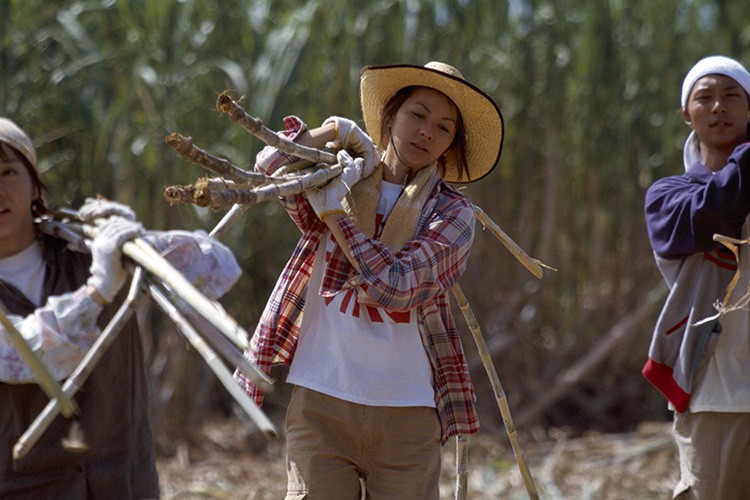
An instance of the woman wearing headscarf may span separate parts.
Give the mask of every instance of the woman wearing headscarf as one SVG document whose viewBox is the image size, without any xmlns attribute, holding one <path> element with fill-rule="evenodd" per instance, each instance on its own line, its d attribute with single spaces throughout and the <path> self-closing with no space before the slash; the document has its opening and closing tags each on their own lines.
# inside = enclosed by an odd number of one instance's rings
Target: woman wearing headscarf
<svg viewBox="0 0 750 500">
<path fill-rule="evenodd" d="M 283 135 L 307 146 L 337 148 L 344 172 L 325 187 L 281 200 L 303 235 L 273 292 L 254 335 L 248 357 L 265 371 L 277 362 L 291 365 L 287 381 L 294 386 L 286 416 L 288 499 L 360 498 L 360 480 L 370 498 L 439 498 L 440 446 L 455 434 L 470 434 L 478 431 L 475 397 L 459 336 L 449 306 L 448 293 L 464 271 L 474 236 L 474 211 L 470 200 L 450 184 L 473 182 L 489 174 L 500 156 L 504 125 L 498 107 L 488 95 L 465 80 L 456 68 L 436 61 L 423 66 L 401 64 L 364 67 L 361 73 L 360 97 L 367 135 L 351 120 L 333 116 L 311 131 L 297 117 L 286 118 Z M 257 158 L 256 169 L 269 174 L 294 158 L 267 147 Z M 240 376 L 248 391 L 260 399 L 260 392 Z"/>
<path fill-rule="evenodd" d="M 658 266 L 671 290 L 657 323 L 649 351 L 649 359 L 643 370 L 645 377 L 663 393 L 675 413 L 673 431 L 680 457 L 680 480 L 674 491 L 674 498 L 717 499 L 738 499 L 750 498 L 750 325 L 750 314 L 746 308 L 717 316 L 715 304 L 722 301 L 739 264 L 740 279 L 729 302 L 734 302 L 747 292 L 747 283 L 750 276 L 750 258 L 746 244 L 740 247 L 738 261 L 727 248 L 713 240 L 714 234 L 744 239 L 750 237 L 750 134 L 750 74 L 738 61 L 722 56 L 711 56 L 698 61 L 684 79 L 681 96 L 682 117 L 691 130 L 684 147 L 684 174 L 658 179 L 647 191 L 645 209 L 648 233 Z"/>
<path fill-rule="evenodd" d="M 47 213 L 35 148 L 29 136 L 13 121 L 0 117 L 0 297 L 9 319 L 56 380 L 64 380 L 78 365 L 119 306 L 116 299 L 128 277 L 121 254 L 122 243 L 139 236 L 147 240 L 212 299 L 223 295 L 239 277 L 240 270 L 230 250 L 200 231 L 145 232 L 128 206 L 101 199 L 88 199 L 78 213 L 88 224 L 97 221 L 98 231 L 91 244 L 91 255 L 69 249 L 67 241 L 40 232 L 35 218 Z M 159 494 L 153 439 L 149 420 L 148 386 L 140 335 L 135 317 L 128 322 L 98 362 L 74 398 L 80 413 L 76 417 L 85 442 L 86 450 L 62 446 L 71 426 L 70 420 L 58 415 L 23 459 L 14 460 L 11 454 L 14 444 L 48 404 L 49 398 L 36 382 L 35 375 L 16 350 L 3 326 L 0 332 L 0 499 L 70 499 L 157 498 Z"/>
</svg>

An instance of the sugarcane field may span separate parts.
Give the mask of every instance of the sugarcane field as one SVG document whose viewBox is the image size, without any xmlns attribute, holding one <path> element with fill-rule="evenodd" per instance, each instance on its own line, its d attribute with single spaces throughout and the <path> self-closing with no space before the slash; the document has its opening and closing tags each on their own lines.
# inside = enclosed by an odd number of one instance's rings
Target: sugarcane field
<svg viewBox="0 0 750 500">
<path fill-rule="evenodd" d="M 477 0 L 141 0 L 10 1 L 0 2 L 0 396 L 0 437 L 0 498 L 130 498 L 260 500 L 284 498 L 578 499 L 750 498 L 750 254 L 750 76 L 750 10 L 740 3 L 711 0 L 556 2 Z"/>
</svg>

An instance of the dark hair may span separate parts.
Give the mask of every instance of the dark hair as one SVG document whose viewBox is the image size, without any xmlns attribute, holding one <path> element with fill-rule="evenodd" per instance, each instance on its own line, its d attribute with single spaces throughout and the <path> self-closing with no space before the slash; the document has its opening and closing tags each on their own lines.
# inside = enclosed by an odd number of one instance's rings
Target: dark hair
<svg viewBox="0 0 750 500">
<path fill-rule="evenodd" d="M 462 116 L 459 109 L 456 107 L 458 116 L 454 138 L 451 144 L 443 155 L 438 159 L 438 167 L 441 175 L 445 176 L 447 170 L 448 158 L 453 159 L 451 163 L 455 166 L 457 178 L 465 178 L 470 179 L 468 164 L 466 154 L 466 148 L 465 129 Z M 407 86 L 399 90 L 384 106 L 380 125 L 381 135 L 379 147 L 384 151 L 391 138 L 391 134 L 389 125 L 396 114 L 406 100 L 419 88 L 429 88 L 431 87 L 411 86 Z"/>
<path fill-rule="evenodd" d="M 28 172 L 31 179 L 33 188 L 35 189 L 39 196 L 39 198 L 32 203 L 31 209 L 34 216 L 40 216 L 48 213 L 48 211 L 44 197 L 45 193 L 49 193 L 49 190 L 40 178 L 37 170 L 21 152 L 7 143 L 0 141 L 0 160 L 5 161 L 10 161 L 2 145 L 14 151 L 25 167 Z"/>
</svg>

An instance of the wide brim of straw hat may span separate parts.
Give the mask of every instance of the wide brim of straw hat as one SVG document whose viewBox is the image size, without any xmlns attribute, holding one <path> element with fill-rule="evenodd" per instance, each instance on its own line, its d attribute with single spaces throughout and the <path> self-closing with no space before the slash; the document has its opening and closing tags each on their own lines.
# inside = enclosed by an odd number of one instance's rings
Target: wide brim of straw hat
<svg viewBox="0 0 750 500">
<path fill-rule="evenodd" d="M 422 86 L 432 88 L 441 92 L 450 98 L 456 105 L 462 115 L 466 136 L 465 140 L 469 179 L 463 171 L 460 175 L 454 165 L 448 164 L 444 178 L 446 182 L 459 183 L 473 182 L 484 177 L 492 171 L 500 156 L 504 134 L 503 119 L 499 108 L 492 98 L 480 89 L 466 81 L 458 70 L 447 64 L 436 62 L 431 62 L 424 66 L 405 64 L 367 66 L 362 69 L 360 81 L 360 97 L 365 127 L 375 142 L 379 144 L 382 138 L 381 117 L 386 104 L 401 88 L 412 86 Z"/>
</svg>

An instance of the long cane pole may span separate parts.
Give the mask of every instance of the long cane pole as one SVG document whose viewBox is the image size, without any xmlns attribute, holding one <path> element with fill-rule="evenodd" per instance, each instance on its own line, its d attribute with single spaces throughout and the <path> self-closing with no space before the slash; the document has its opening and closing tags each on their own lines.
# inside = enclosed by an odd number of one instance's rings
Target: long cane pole
<svg viewBox="0 0 750 500">
<path fill-rule="evenodd" d="M 156 286 L 150 286 L 150 293 L 156 302 L 178 327 L 180 331 L 204 360 L 230 394 L 245 412 L 268 438 L 276 438 L 279 434 L 278 430 L 270 420 L 234 380 L 231 373 L 213 349 L 209 346 L 188 321 L 168 299 L 166 295 Z"/>
<path fill-rule="evenodd" d="M 525 460 L 524 454 L 517 437 L 517 433 L 513 423 L 507 399 L 491 357 L 477 320 L 469 304 L 467 299 L 459 285 L 455 284 L 451 289 L 468 325 L 478 349 L 485 369 L 489 377 L 504 424 L 507 433 L 513 449 L 516 460 L 530 498 L 537 500 L 539 496 L 534 482 Z"/>
<path fill-rule="evenodd" d="M 74 401 L 64 393 L 61 387 L 51 374 L 45 365 L 39 359 L 35 354 L 23 336 L 15 327 L 9 319 L 4 305 L 0 301 L 0 322 L 6 331 L 11 342 L 14 346 L 25 363 L 27 364 L 34 374 L 37 382 L 48 396 L 51 399 L 59 401 L 60 409 L 61 413 L 67 417 L 71 417 L 79 411 Z"/>
<path fill-rule="evenodd" d="M 466 500 L 468 493 L 468 475 L 469 471 L 468 456 L 468 437 L 464 434 L 456 435 L 456 454 L 455 458 L 456 474 L 455 500 Z"/>
</svg>

